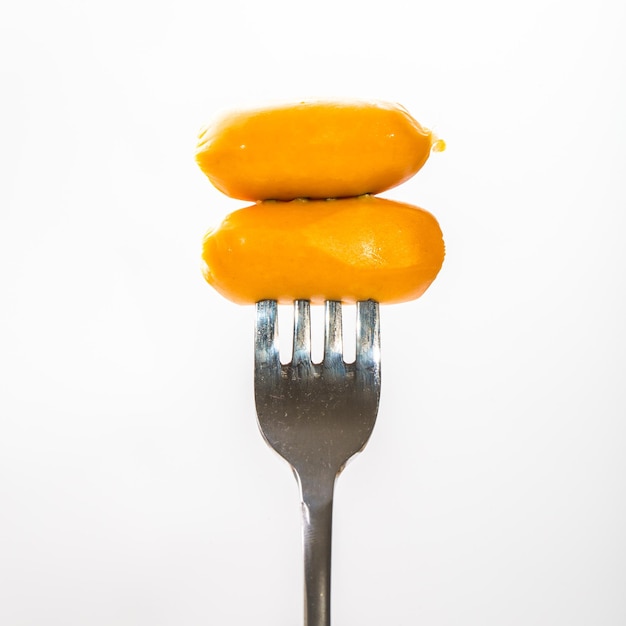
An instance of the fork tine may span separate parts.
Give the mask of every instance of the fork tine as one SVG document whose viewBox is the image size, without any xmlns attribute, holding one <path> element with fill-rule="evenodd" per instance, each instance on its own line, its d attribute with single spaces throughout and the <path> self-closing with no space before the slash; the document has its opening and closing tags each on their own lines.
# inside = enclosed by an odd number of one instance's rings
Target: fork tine
<svg viewBox="0 0 626 626">
<path fill-rule="evenodd" d="M 311 341 L 310 318 L 310 302 L 307 300 L 296 300 L 294 304 L 294 331 L 293 348 L 292 365 L 297 366 L 311 364 Z"/>
<path fill-rule="evenodd" d="M 264 300 L 257 303 L 256 308 L 255 335 L 255 372 L 276 371 L 280 370 L 280 363 L 279 348 L 277 328 L 277 302 L 273 300 Z"/>
<path fill-rule="evenodd" d="M 337 368 L 343 365 L 342 317 L 342 310 L 341 303 L 337 301 L 326 301 L 325 306 L 325 326 L 324 349 L 324 366 L 327 368 Z"/>
<path fill-rule="evenodd" d="M 357 302 L 357 330 L 356 363 L 357 376 L 362 379 L 363 383 L 372 388 L 376 388 L 380 383 L 380 328 L 378 303 L 372 300 Z"/>
</svg>

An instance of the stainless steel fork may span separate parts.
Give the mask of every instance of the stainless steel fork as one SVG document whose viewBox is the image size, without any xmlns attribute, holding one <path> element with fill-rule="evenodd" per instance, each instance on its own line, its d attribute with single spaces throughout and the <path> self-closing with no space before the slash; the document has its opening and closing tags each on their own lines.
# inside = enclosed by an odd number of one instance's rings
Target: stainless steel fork
<svg viewBox="0 0 626 626">
<path fill-rule="evenodd" d="M 294 322 L 293 355 L 290 363 L 283 366 L 280 361 L 277 326 L 277 305 L 275 301 L 265 300 L 257 304 L 255 338 L 255 398 L 259 427 L 267 443 L 291 465 L 300 489 L 304 553 L 304 585 L 305 589 L 304 626 L 330 626 L 330 616 L 332 507 L 335 481 L 349 460 L 366 445 L 375 424 L 380 394 L 380 336 L 378 303 L 371 301 L 358 302 L 357 307 L 357 328 L 356 359 L 355 363 L 345 363 L 343 358 L 341 304 L 333 301 L 325 302 L 325 334 L 324 357 L 322 363 L 313 363 L 311 359 L 310 324 L 310 306 L 308 301 L 299 300 L 294 303 Z"/>
</svg>

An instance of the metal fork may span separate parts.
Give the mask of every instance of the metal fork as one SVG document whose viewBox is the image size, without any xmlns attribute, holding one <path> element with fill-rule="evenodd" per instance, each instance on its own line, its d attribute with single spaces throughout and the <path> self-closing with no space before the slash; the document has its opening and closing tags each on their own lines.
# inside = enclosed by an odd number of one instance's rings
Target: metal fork
<svg viewBox="0 0 626 626">
<path fill-rule="evenodd" d="M 267 443 L 291 465 L 299 486 L 302 505 L 302 522 L 304 553 L 304 626 L 330 626 L 330 589 L 332 512 L 335 481 L 350 459 L 364 448 L 374 427 L 380 396 L 380 337 L 378 304 L 372 300 L 357 303 L 357 328 L 356 359 L 355 363 L 345 363 L 343 358 L 341 304 L 332 300 L 325 303 L 325 339 L 323 362 L 318 364 L 311 361 L 310 320 L 310 303 L 300 299 L 294 302 L 294 322 L 293 355 L 290 363 L 283 366 L 280 361 L 277 326 L 277 302 L 269 300 L 257 302 L 255 337 L 255 398 L 259 427 Z"/>
</svg>

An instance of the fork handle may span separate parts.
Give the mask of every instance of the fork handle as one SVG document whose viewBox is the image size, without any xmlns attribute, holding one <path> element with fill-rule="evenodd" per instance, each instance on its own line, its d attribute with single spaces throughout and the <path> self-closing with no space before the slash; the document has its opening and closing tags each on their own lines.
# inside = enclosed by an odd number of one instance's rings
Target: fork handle
<svg viewBox="0 0 626 626">
<path fill-rule="evenodd" d="M 296 473 L 300 487 L 302 507 L 302 530 L 304 554 L 304 590 L 305 594 L 304 613 L 304 626 L 330 626 L 331 562 L 332 528 L 332 516 L 335 475 L 323 477 L 318 476 L 307 478 Z"/>
</svg>

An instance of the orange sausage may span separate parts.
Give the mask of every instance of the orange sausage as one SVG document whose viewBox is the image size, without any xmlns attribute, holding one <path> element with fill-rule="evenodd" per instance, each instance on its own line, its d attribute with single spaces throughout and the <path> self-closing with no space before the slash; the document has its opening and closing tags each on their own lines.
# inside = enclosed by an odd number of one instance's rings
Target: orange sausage
<svg viewBox="0 0 626 626">
<path fill-rule="evenodd" d="M 432 149 L 441 150 L 445 144 L 422 126 L 401 106 L 383 102 L 349 102 L 313 101 L 227 113 L 203 130 L 200 136 L 196 154 L 197 163 L 216 188 L 230 197 L 253 201 L 269 199 L 286 200 L 297 198 L 334 198 L 379 193 L 396 186 L 413 176 L 424 165 Z"/>
<path fill-rule="evenodd" d="M 411 205 L 366 195 L 361 197 L 332 200 L 297 200 L 289 202 L 263 202 L 232 212 L 219 226 L 205 235 L 203 248 L 204 276 L 215 289 L 230 300 L 240 304 L 251 304 L 264 299 L 274 299 L 284 304 L 297 299 L 308 299 L 317 305 L 328 299 L 352 303 L 361 300 L 373 299 L 381 303 L 397 303 L 415 299 L 421 296 L 438 274 L 444 260 L 444 245 L 440 228 L 436 220 L 430 213 Z"/>
</svg>

